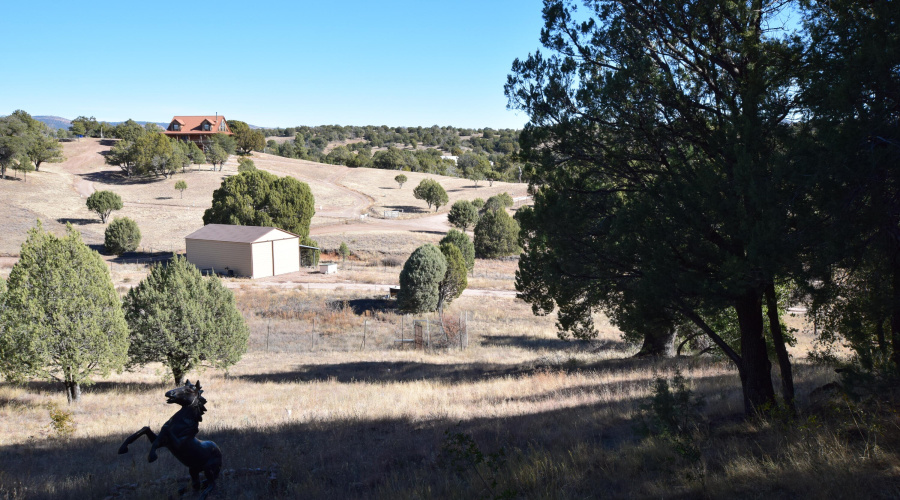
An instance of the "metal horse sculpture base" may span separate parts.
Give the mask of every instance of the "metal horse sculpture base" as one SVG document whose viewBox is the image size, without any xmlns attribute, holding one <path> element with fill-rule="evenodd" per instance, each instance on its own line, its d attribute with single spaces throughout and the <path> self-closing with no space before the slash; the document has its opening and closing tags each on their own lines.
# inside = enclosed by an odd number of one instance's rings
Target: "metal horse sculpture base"
<svg viewBox="0 0 900 500">
<path fill-rule="evenodd" d="M 206 410 L 199 379 L 194 386 L 188 379 L 184 386 L 165 392 L 168 404 L 176 403 L 183 407 L 163 425 L 158 435 L 153 433 L 149 427 L 145 427 L 127 438 L 118 450 L 119 454 L 128 453 L 128 445 L 145 435 L 152 443 L 148 458 L 149 463 L 158 459 L 156 449 L 167 448 L 183 464 L 188 467 L 194 491 L 204 488 L 198 499 L 203 500 L 213 491 L 222 467 L 222 453 L 213 441 L 203 441 L 196 439 L 199 429 L 199 423 Z M 199 479 L 200 472 L 204 473 L 205 479 L 201 484 Z M 187 488 L 182 488 L 178 494 L 183 494 Z"/>
</svg>

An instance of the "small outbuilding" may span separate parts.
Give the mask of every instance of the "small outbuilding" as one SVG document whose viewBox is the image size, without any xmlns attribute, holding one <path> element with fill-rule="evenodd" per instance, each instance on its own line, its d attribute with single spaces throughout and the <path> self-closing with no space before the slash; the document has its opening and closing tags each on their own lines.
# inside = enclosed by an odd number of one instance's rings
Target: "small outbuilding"
<svg viewBox="0 0 900 500">
<path fill-rule="evenodd" d="M 205 272 L 255 278 L 259 278 L 300 271 L 300 248 L 298 235 L 273 227 L 209 224 L 185 237 L 187 260 Z"/>
</svg>

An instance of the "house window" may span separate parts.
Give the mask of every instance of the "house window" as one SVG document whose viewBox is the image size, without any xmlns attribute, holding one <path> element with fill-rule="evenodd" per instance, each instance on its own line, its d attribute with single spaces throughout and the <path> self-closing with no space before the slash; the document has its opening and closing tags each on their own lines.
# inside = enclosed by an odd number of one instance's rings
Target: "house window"
<svg viewBox="0 0 900 500">
<path fill-rule="evenodd" d="M 210 123 L 208 122 L 204 122 L 202 126 L 202 130 L 205 131 L 210 131 Z"/>
<path fill-rule="evenodd" d="M 180 131 L 181 129 L 181 125 L 178 123 L 173 123 L 172 128 L 175 131 Z"/>
<path fill-rule="evenodd" d="M 221 131 L 225 131 L 226 130 L 226 126 L 224 121 L 222 121 L 219 126 L 219 130 Z"/>
</svg>

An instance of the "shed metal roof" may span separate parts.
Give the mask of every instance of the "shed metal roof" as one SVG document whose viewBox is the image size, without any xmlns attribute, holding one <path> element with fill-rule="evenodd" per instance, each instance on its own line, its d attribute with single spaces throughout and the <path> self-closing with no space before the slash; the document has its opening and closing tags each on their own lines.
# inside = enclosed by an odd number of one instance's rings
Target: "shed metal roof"
<svg viewBox="0 0 900 500">
<path fill-rule="evenodd" d="M 224 224 L 209 224 L 186 236 L 185 239 L 222 241 L 226 242 L 249 243 L 253 243 L 265 241 L 280 240 L 299 236 L 274 227 L 230 225 Z"/>
</svg>

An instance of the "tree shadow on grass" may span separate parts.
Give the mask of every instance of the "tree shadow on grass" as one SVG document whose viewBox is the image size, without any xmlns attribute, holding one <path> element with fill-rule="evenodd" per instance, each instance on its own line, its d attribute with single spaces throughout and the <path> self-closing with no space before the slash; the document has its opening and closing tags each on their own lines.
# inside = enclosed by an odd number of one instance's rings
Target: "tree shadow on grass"
<svg viewBox="0 0 900 500">
<path fill-rule="evenodd" d="M 446 231 L 442 231 L 420 230 L 413 230 L 412 233 L 426 234 L 430 234 L 443 236 L 447 234 L 447 232 Z"/>
<path fill-rule="evenodd" d="M 334 380 L 343 383 L 353 383 L 362 381 L 373 382 L 402 382 L 424 380 L 453 383 L 458 382 L 469 382 L 506 377 L 511 375 L 527 373 L 529 369 L 514 365 L 481 363 L 463 364 L 438 364 L 415 362 L 392 361 L 388 362 L 372 362 L 363 361 L 324 365 L 304 365 L 296 367 L 294 371 L 275 373 L 241 375 L 236 378 L 262 383 L 289 383 Z"/>
<path fill-rule="evenodd" d="M 146 264 L 163 262 L 167 262 L 173 258 L 174 254 L 168 251 L 137 251 L 133 252 L 127 252 L 121 255 L 109 259 L 109 261 L 119 264 Z M 88 247 L 96 251 L 102 255 L 110 256 L 106 249 L 104 244 L 88 244 Z"/>
<path fill-rule="evenodd" d="M 345 302 L 355 315 L 362 315 L 366 313 L 370 313 L 397 310 L 397 305 L 396 300 L 392 300 L 380 298 L 362 298 L 344 301 L 335 301 L 338 305 L 342 306 Z"/>
<path fill-rule="evenodd" d="M 448 433 L 469 435 L 486 454 L 497 451 L 501 446 L 530 448 L 549 447 L 543 452 L 565 459 L 564 447 L 583 443 L 601 446 L 627 442 L 627 431 L 618 431 L 596 423 L 579 426 L 577 433 L 556 425 L 563 418 L 576 418 L 589 423 L 608 403 L 505 418 L 482 418 L 459 422 L 443 417 L 421 421 L 406 418 L 336 419 L 305 423 L 286 416 L 284 422 L 270 427 L 215 425 L 216 418 L 237 419 L 254 418 L 251 406 L 244 415 L 218 416 L 212 406 L 200 426 L 199 439 L 215 441 L 223 452 L 226 470 L 246 471 L 259 468 L 266 469 L 264 474 L 251 474 L 243 477 L 227 472 L 219 479 L 213 498 L 333 498 L 390 498 L 393 492 L 408 491 L 407 497 L 416 497 L 420 481 L 425 480 L 437 490 L 425 496 L 439 498 L 469 490 L 476 495 L 484 486 L 468 474 L 459 475 L 442 451 Z M 125 497 L 158 498 L 174 497 L 176 489 L 188 485 L 187 469 L 165 449 L 159 451 L 159 461 L 147 463 L 150 442 L 142 438 L 129 446 L 128 454 L 116 454 L 125 437 L 149 422 L 135 422 L 130 429 L 111 429 L 108 435 L 62 439 L 41 436 L 26 443 L 0 446 L 0 467 L 4 472 L 4 487 L 28 491 L 31 498 L 53 498 L 66 499 L 103 498 L 124 492 Z M 173 408 L 160 405 L 158 417 L 148 424 L 157 432 L 162 422 L 175 412 Z M 211 404 L 215 405 L 215 395 L 207 394 Z"/>
<path fill-rule="evenodd" d="M 79 218 L 60 218 L 55 220 L 62 225 L 69 224 L 80 226 L 95 224 L 102 224 L 99 220 L 95 219 Z"/>
<path fill-rule="evenodd" d="M 390 210 L 401 210 L 405 213 L 430 213 L 429 209 L 416 206 L 404 205 L 395 205 L 391 206 L 386 206 L 383 208 Z"/>
<path fill-rule="evenodd" d="M 303 401 L 286 400 L 282 420 L 266 418 L 267 425 L 258 424 L 252 399 L 236 414 L 223 415 L 216 411 L 217 395 L 208 387 L 209 410 L 200 426 L 199 439 L 215 441 L 222 450 L 227 470 L 265 469 L 265 475 L 223 474 L 213 498 L 411 498 L 484 497 L 484 484 L 465 461 L 462 473 L 443 449 L 453 436 L 466 436 L 485 457 L 504 447 L 507 459 L 497 468 L 498 490 L 511 489 L 517 498 L 594 498 L 637 498 L 758 497 L 761 491 L 777 497 L 804 498 L 817 481 L 834 480 L 865 498 L 897 490 L 897 480 L 890 468 L 855 460 L 851 471 L 839 460 L 821 461 L 815 468 L 791 467 L 789 458 L 782 461 L 786 467 L 769 467 L 765 474 L 746 479 L 721 472 L 742 452 L 752 461 L 762 442 L 768 457 L 789 450 L 791 439 L 771 439 L 778 430 L 767 426 L 744 426 L 734 417 L 729 425 L 747 429 L 742 435 L 729 434 L 729 453 L 722 453 L 715 442 L 699 444 L 709 475 L 701 482 L 684 478 L 691 465 L 667 442 L 645 442 L 635 428 L 634 409 L 648 400 L 633 386 L 641 382 L 629 381 L 622 387 L 615 381 L 612 397 L 605 397 L 603 384 L 577 386 L 529 395 L 480 401 L 485 404 L 535 403 L 534 410 L 462 419 L 443 414 L 437 406 L 432 416 L 377 418 L 333 416 L 303 417 Z M 115 453 L 126 436 L 147 424 L 155 431 L 176 410 L 148 394 L 147 401 L 156 414 L 150 422 L 134 422 L 131 427 L 102 430 L 104 415 L 76 414 L 75 418 L 92 418 L 92 438 L 77 434 L 68 440 L 36 435 L 20 444 L 0 445 L 0 469 L 5 473 L 0 492 L 16 489 L 33 498 L 103 498 L 121 491 L 115 485 L 134 485 L 125 495 L 164 499 L 189 482 L 185 468 L 163 449 L 157 462 L 147 463 L 150 442 L 142 439 L 132 444 L 127 455 Z M 715 375 L 695 380 L 699 393 L 707 398 L 722 390 L 723 376 L 728 378 L 725 392 L 741 394 L 736 375 Z M 591 402 L 571 404 L 580 397 L 590 398 Z M 474 461 L 475 454 L 462 457 Z"/>
<path fill-rule="evenodd" d="M 133 185 L 150 184 L 167 180 L 164 176 L 136 176 L 128 177 L 120 170 L 107 169 L 103 170 L 84 173 L 78 175 L 89 182 L 112 185 Z"/>
<path fill-rule="evenodd" d="M 481 337 L 481 345 L 487 347 L 512 347 L 531 350 L 557 350 L 561 351 L 606 350 L 624 350 L 628 347 L 624 342 L 611 340 L 595 341 L 575 341 L 556 338 L 534 337 L 519 335 L 491 335 Z"/>
</svg>

